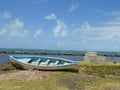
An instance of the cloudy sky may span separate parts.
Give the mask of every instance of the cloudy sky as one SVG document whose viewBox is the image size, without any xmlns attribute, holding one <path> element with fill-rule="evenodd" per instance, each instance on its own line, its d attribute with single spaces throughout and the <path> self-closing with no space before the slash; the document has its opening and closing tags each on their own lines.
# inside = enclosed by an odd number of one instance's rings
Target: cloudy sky
<svg viewBox="0 0 120 90">
<path fill-rule="evenodd" d="M 0 0 L 0 48 L 23 48 L 42 49 L 73 50 L 82 50 L 113 51 L 120 51 L 120 0 Z"/>
</svg>

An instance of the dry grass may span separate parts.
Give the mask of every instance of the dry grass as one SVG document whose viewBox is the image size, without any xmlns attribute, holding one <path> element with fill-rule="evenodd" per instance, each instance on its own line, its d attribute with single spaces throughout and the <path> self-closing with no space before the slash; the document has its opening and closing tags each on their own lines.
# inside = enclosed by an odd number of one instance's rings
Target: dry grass
<svg viewBox="0 0 120 90">
<path fill-rule="evenodd" d="M 15 70 L 15 67 L 12 66 L 12 64 L 0 64 L 0 71 L 4 71 Z"/>
<path fill-rule="evenodd" d="M 120 76 L 120 63 L 105 62 L 98 62 L 100 63 L 96 62 L 90 62 L 82 61 L 78 63 L 79 67 L 79 71 L 82 72 L 92 75 L 100 76 L 103 77 L 107 75 L 109 75 Z"/>
<path fill-rule="evenodd" d="M 113 64 L 115 63 L 102 62 L 104 63 L 97 63 L 83 62 L 79 62 L 79 66 L 80 72 L 76 73 L 74 72 L 56 71 L 52 72 L 48 71 L 18 71 L 10 73 L 8 72 L 6 76 L 10 78 L 8 79 L 4 79 L 0 80 L 0 90 L 120 90 L 120 65 L 119 63 Z M 5 75 L 6 74 L 1 74 L 0 76 L 3 75 Z"/>
</svg>

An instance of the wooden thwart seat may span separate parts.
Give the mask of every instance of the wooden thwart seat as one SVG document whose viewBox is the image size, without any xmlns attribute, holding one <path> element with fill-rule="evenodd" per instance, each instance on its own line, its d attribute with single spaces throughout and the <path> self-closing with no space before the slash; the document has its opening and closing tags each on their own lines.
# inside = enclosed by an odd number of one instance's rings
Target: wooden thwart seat
<svg viewBox="0 0 120 90">
<path fill-rule="evenodd" d="M 31 64 L 35 65 L 39 65 L 41 63 L 41 59 L 36 60 L 38 61 L 32 61 Z"/>
<path fill-rule="evenodd" d="M 32 63 L 32 59 L 28 59 L 27 62 L 28 63 Z"/>
<path fill-rule="evenodd" d="M 67 62 L 65 62 L 64 65 L 69 65 L 69 63 Z"/>
<path fill-rule="evenodd" d="M 58 59 L 55 63 L 55 65 L 58 65 L 60 61 Z"/>
<path fill-rule="evenodd" d="M 39 66 L 39 64 L 40 64 L 42 60 L 40 59 L 39 58 L 37 62 Z"/>
<path fill-rule="evenodd" d="M 42 62 L 39 64 L 44 65 L 49 65 L 50 64 L 50 60 L 49 59 L 45 62 Z"/>
</svg>

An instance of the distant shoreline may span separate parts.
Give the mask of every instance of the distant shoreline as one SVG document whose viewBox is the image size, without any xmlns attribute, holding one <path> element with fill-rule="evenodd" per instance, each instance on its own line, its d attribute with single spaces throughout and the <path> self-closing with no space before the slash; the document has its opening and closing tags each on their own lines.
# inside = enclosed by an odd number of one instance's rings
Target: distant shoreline
<svg viewBox="0 0 120 90">
<path fill-rule="evenodd" d="M 29 55 L 59 55 L 72 56 L 85 56 L 85 54 L 78 54 L 74 53 L 76 54 L 72 53 L 74 54 L 68 53 L 54 53 L 40 52 L 29 52 L 15 51 L 10 51 L 12 52 L 8 51 L 10 52 L 6 51 L 0 51 L 0 54 L 16 54 Z M 108 54 L 97 54 L 99 55 L 109 57 L 120 57 L 120 55 L 116 55 Z"/>
<path fill-rule="evenodd" d="M 40 52 L 23 52 L 13 51 L 15 52 L 11 51 L 13 52 L 4 51 L 0 51 L 0 54 L 3 54 L 1 53 L 6 54 L 17 54 L 30 55 L 60 55 L 73 56 L 84 56 L 84 54 L 76 54 L 64 53 L 52 53 Z"/>
</svg>

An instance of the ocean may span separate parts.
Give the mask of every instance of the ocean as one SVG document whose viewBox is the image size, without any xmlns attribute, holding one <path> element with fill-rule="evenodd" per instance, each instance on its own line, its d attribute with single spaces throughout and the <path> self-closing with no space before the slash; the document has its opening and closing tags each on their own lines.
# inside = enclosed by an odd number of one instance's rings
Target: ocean
<svg viewBox="0 0 120 90">
<path fill-rule="evenodd" d="M 38 49 L 23 49 L 9 48 L 0 48 L 0 64 L 10 63 L 9 62 L 9 55 L 13 55 L 13 51 L 15 55 L 16 53 L 21 55 L 21 53 L 27 55 L 36 55 L 34 54 L 38 55 L 40 53 L 44 54 L 44 56 L 48 56 L 57 57 L 69 59 L 76 61 L 80 61 L 84 59 L 84 56 L 83 55 L 88 51 L 82 51 L 68 50 L 52 50 Z M 106 61 L 115 62 L 113 61 L 117 62 L 120 62 L 120 52 L 113 52 L 99 51 L 94 51 L 97 52 L 98 55 L 106 55 Z"/>
</svg>

